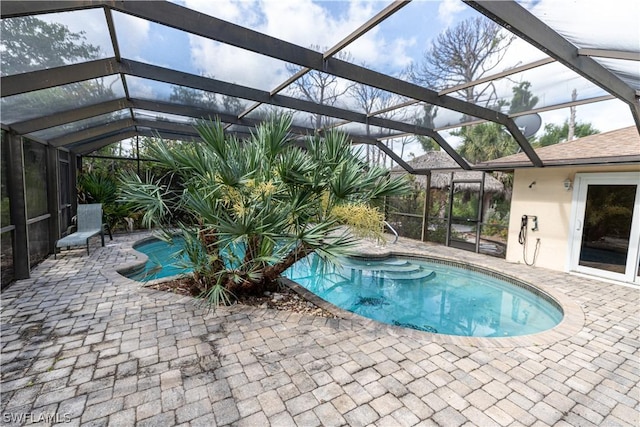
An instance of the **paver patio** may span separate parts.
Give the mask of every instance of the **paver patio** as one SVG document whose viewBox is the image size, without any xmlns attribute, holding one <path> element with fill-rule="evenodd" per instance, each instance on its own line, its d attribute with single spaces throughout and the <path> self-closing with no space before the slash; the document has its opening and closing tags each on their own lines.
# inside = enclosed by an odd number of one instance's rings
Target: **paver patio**
<svg viewBox="0 0 640 427">
<path fill-rule="evenodd" d="M 395 247 L 414 254 L 422 252 L 471 262 L 516 276 L 573 301 L 583 321 L 574 334 L 552 336 L 523 345 L 488 346 L 472 341 L 450 342 L 438 336 L 352 319 L 336 320 L 239 305 L 211 312 L 190 298 L 148 289 L 117 274 L 115 270 L 138 259 L 130 247 L 142 235 L 116 236 L 106 247 L 93 248 L 90 257 L 82 250 L 66 252 L 56 260 L 49 258 L 32 271 L 32 279 L 19 281 L 2 293 L 2 356 L 1 407 L 3 425 L 24 425 L 36 420 L 47 426 L 56 421 L 69 425 L 212 426 L 219 425 L 260 426 L 373 425 L 388 426 L 435 425 L 449 426 L 534 425 L 640 425 L 640 384 L 639 289 L 506 262 L 498 259 L 438 246 L 427 246 L 403 239 Z"/>
</svg>

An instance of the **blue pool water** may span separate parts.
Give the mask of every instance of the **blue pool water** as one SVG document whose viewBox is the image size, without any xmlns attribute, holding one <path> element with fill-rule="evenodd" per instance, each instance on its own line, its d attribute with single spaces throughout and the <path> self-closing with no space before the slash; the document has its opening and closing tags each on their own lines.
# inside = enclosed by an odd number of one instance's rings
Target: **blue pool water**
<svg viewBox="0 0 640 427">
<path fill-rule="evenodd" d="M 526 335 L 550 329 L 559 323 L 563 316 L 561 310 L 546 299 L 521 287 L 476 271 L 420 259 L 406 258 L 390 258 L 375 260 L 344 258 L 340 260 L 342 266 L 327 266 L 317 257 L 311 256 L 295 264 L 284 275 L 330 303 L 365 317 L 388 324 L 441 334 L 483 337 L 502 337 Z M 175 266 L 176 260 L 170 255 L 177 251 L 163 242 L 153 241 L 136 246 L 136 250 L 149 255 L 149 262 L 144 271 L 130 278 L 137 280 L 153 279 L 188 272 Z"/>
<path fill-rule="evenodd" d="M 144 267 L 126 274 L 126 276 L 134 280 L 141 281 L 148 281 L 181 274 L 190 273 L 189 269 L 184 267 L 187 261 L 186 257 L 181 258 L 176 255 L 181 248 L 184 240 L 180 237 L 173 237 L 174 244 L 171 245 L 164 241 L 156 239 L 146 241 L 140 244 L 134 245 L 134 249 L 148 256 L 148 260 Z"/>
</svg>

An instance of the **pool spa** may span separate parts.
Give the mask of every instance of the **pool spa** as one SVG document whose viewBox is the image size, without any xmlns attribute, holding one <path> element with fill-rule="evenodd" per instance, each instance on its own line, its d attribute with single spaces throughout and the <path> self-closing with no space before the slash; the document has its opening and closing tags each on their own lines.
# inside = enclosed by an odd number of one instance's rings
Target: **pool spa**
<svg viewBox="0 0 640 427">
<path fill-rule="evenodd" d="M 283 275 L 336 307 L 385 324 L 438 334 L 472 337 L 513 337 L 533 334 L 551 329 L 563 320 L 563 311 L 552 297 L 532 286 L 493 272 L 451 261 L 396 256 L 376 259 L 353 257 L 340 258 L 336 265 L 325 264 L 319 257 L 312 255 L 294 264 Z M 134 249 L 147 255 L 148 260 L 144 267 L 127 274 L 129 278 L 140 281 L 153 280 L 190 272 L 183 265 L 185 261 L 175 258 L 182 240 L 174 239 L 174 246 L 157 239 L 150 239 L 135 245 Z"/>
</svg>

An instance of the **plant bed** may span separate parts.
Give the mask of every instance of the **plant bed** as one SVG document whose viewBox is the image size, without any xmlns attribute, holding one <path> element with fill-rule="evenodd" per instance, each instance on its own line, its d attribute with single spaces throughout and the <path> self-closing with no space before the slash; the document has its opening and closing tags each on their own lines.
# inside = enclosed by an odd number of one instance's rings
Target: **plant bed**
<svg viewBox="0 0 640 427">
<path fill-rule="evenodd" d="M 240 295 L 233 303 L 238 304 L 293 312 L 301 314 L 311 315 L 328 318 L 339 318 L 331 313 L 306 300 L 291 289 L 285 285 L 279 284 L 276 292 L 266 292 L 262 295 L 258 296 Z M 194 284 L 192 279 L 187 277 L 166 281 L 145 286 L 157 290 L 164 291 L 186 296 L 198 297 L 199 292 Z"/>
</svg>

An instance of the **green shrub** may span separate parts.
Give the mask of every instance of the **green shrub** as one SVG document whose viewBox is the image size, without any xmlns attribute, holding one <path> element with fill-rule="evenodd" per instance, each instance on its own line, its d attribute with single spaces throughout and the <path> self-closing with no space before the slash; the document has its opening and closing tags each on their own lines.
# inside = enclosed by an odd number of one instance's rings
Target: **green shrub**
<svg viewBox="0 0 640 427">
<path fill-rule="evenodd" d="M 103 211 L 106 220 L 112 229 L 119 227 L 126 228 L 126 223 L 123 219 L 131 216 L 132 212 L 130 205 L 119 201 L 119 183 L 115 177 L 104 172 L 91 171 L 83 174 L 78 177 L 78 198 L 80 203 L 102 203 Z"/>
<path fill-rule="evenodd" d="M 496 211 L 491 211 L 488 216 L 484 224 L 482 229 L 483 235 L 490 236 L 498 237 L 502 239 L 506 239 L 508 235 L 509 216 L 508 213 L 504 216 Z"/>
</svg>

